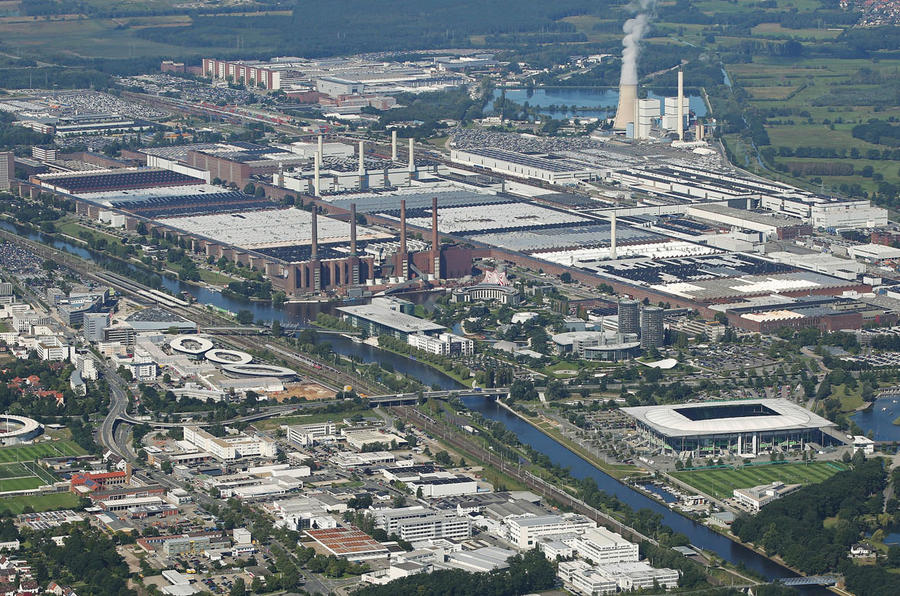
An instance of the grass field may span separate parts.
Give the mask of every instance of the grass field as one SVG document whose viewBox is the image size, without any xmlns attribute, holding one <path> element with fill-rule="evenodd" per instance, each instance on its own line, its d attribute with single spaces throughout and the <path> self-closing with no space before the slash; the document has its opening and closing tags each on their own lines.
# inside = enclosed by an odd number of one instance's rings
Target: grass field
<svg viewBox="0 0 900 596">
<path fill-rule="evenodd" d="M 47 511 L 59 509 L 75 508 L 79 505 L 80 501 L 78 496 L 72 493 L 67 492 L 40 496 L 23 496 L 0 499 L 0 511 L 6 510 L 14 514 L 19 514 L 23 512 L 26 506 L 30 506 L 36 512 Z"/>
<path fill-rule="evenodd" d="M 681 471 L 673 472 L 672 476 L 706 494 L 721 499 L 732 497 L 734 489 L 751 487 L 778 481 L 788 484 L 812 484 L 824 481 L 837 473 L 846 469 L 843 464 L 835 462 L 812 462 L 814 463 L 778 464 L 722 469 Z"/>
<path fill-rule="evenodd" d="M 13 446 L 0 448 L 0 464 L 28 461 L 34 461 L 41 458 L 66 456 L 83 455 L 87 453 L 81 447 L 72 441 L 53 441 L 27 445 Z"/>
</svg>

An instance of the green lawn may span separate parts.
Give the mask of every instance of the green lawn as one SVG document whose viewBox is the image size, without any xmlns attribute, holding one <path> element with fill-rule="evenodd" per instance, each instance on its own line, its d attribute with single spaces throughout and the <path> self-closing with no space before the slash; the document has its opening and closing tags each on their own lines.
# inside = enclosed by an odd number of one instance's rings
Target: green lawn
<svg viewBox="0 0 900 596">
<path fill-rule="evenodd" d="M 44 480 L 35 476 L 29 476 L 27 477 L 0 479 L 0 493 L 6 492 L 35 489 L 46 484 Z"/>
<path fill-rule="evenodd" d="M 6 447 L 0 448 L 0 464 L 27 461 L 34 461 L 41 458 L 50 457 L 81 455 L 86 454 L 85 450 L 72 441 L 51 441 L 29 445 L 25 445 Z"/>
<path fill-rule="evenodd" d="M 822 482 L 837 473 L 846 469 L 843 464 L 835 462 L 814 462 L 806 464 L 776 464 L 723 469 L 678 471 L 671 473 L 673 477 L 695 488 L 701 492 L 720 499 L 732 497 L 734 489 L 751 487 L 778 481 L 788 484 L 810 484 Z"/>
<path fill-rule="evenodd" d="M 78 496 L 72 493 L 58 493 L 40 496 L 21 496 L 4 499 L 0 499 L 0 511 L 7 510 L 14 514 L 19 514 L 23 512 L 25 507 L 29 506 L 36 512 L 60 509 L 65 509 L 76 508 L 80 504 L 80 500 Z"/>
<path fill-rule="evenodd" d="M 0 464 L 0 480 L 5 479 L 22 477 L 27 476 L 31 476 L 32 472 L 22 463 L 12 463 L 10 464 Z"/>
</svg>

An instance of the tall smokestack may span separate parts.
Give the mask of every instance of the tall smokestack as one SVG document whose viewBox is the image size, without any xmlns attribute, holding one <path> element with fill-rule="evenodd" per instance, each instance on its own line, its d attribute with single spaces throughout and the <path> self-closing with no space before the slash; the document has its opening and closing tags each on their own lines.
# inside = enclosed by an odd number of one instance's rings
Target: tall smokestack
<svg viewBox="0 0 900 596">
<path fill-rule="evenodd" d="M 432 197 L 432 246 L 433 268 L 433 275 L 434 279 L 441 279 L 440 262 L 440 248 L 438 226 L 438 202 L 437 197 Z"/>
<path fill-rule="evenodd" d="M 633 138 L 636 140 L 641 139 L 640 120 L 640 100 L 635 98 L 634 105 L 634 111 L 633 134 Z"/>
<path fill-rule="evenodd" d="M 405 280 L 408 275 L 408 260 L 406 236 L 406 203 L 405 199 L 401 199 L 400 206 L 400 242 L 399 259 L 400 269 L 399 276 Z"/>
<path fill-rule="evenodd" d="M 610 260 L 617 260 L 616 247 L 616 214 L 613 210 L 611 217 L 610 245 Z"/>
<path fill-rule="evenodd" d="M 677 74 L 677 116 L 678 120 L 677 125 L 677 133 L 679 142 L 684 140 L 684 129 L 683 131 L 684 123 L 683 100 L 683 72 L 680 68 Z"/>
<path fill-rule="evenodd" d="M 365 176 L 365 170 L 364 157 L 365 153 L 364 145 L 364 141 L 360 140 L 359 145 L 358 168 L 358 172 L 359 176 Z"/>
<path fill-rule="evenodd" d="M 357 256 L 357 227 L 356 208 L 356 204 L 354 201 L 350 206 L 350 244 L 351 256 Z"/>
<path fill-rule="evenodd" d="M 391 135 L 391 158 L 393 162 L 396 162 L 398 158 L 397 135 L 396 129 L 393 129 Z"/>
<path fill-rule="evenodd" d="M 321 152 L 317 152 L 314 157 L 314 196 L 318 197 L 321 195 L 320 188 L 320 172 Z"/>
<path fill-rule="evenodd" d="M 318 135 L 317 142 L 317 150 L 320 156 L 324 156 L 323 149 L 323 135 Z"/>
<path fill-rule="evenodd" d="M 313 203 L 311 206 L 311 261 L 317 261 L 318 257 L 317 219 L 317 206 Z"/>
<path fill-rule="evenodd" d="M 414 140 L 411 136 L 409 139 L 409 144 L 408 153 L 409 155 L 408 170 L 411 175 L 415 172 L 414 149 Z"/>
</svg>

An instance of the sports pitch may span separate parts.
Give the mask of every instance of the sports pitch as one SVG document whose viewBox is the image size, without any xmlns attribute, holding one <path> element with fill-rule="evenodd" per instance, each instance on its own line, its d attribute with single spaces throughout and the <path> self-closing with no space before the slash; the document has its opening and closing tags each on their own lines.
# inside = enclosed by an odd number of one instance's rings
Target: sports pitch
<svg viewBox="0 0 900 596">
<path fill-rule="evenodd" d="M 812 484 L 821 482 L 848 468 L 840 462 L 812 462 L 814 463 L 778 464 L 716 469 L 679 471 L 671 473 L 673 477 L 693 487 L 701 492 L 719 499 L 732 498 L 734 489 L 751 487 L 778 481 L 788 484 Z"/>
<path fill-rule="evenodd" d="M 51 484 L 56 481 L 54 475 L 37 464 L 35 460 L 47 457 L 54 457 L 74 455 L 81 455 L 85 453 L 81 447 L 70 441 L 54 441 L 28 445 L 20 445 L 0 448 L 0 493 L 34 489 L 44 485 Z"/>
</svg>

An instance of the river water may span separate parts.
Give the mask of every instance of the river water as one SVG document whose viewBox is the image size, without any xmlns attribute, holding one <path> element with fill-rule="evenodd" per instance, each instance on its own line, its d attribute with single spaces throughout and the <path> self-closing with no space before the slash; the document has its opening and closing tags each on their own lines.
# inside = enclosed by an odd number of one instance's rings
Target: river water
<svg viewBox="0 0 900 596">
<path fill-rule="evenodd" d="M 553 88 L 519 89 L 494 89 L 493 99 L 500 98 L 504 90 L 507 99 L 523 106 L 526 102 L 532 107 L 538 108 L 540 113 L 555 118 L 591 117 L 600 118 L 608 118 L 614 116 L 618 101 L 618 89 L 553 87 Z M 707 116 L 706 104 L 701 96 L 691 95 L 689 99 L 689 108 L 699 117 Z M 552 105 L 582 108 L 574 111 L 551 111 L 547 108 Z M 493 112 L 493 100 L 485 108 L 486 113 Z M 661 99 L 663 97 L 649 92 L 648 98 Z"/>
<path fill-rule="evenodd" d="M 768 578 L 794 576 L 793 572 L 685 517 L 672 511 L 655 500 L 615 480 L 558 442 L 500 406 L 494 401 L 481 396 L 463 397 L 464 405 L 488 418 L 501 422 L 524 443 L 547 455 L 554 463 L 570 469 L 575 478 L 591 477 L 597 482 L 598 487 L 619 498 L 635 509 L 648 508 L 663 515 L 664 523 L 676 531 L 685 534 L 693 545 L 715 553 L 733 564 L 742 564 Z M 307 323 L 319 312 L 334 313 L 335 303 L 289 303 L 278 309 L 269 303 L 229 298 L 214 290 L 181 282 L 163 275 L 163 286 L 173 292 L 188 291 L 196 297 L 199 303 L 208 304 L 234 312 L 243 309 L 251 310 L 257 320 L 278 320 L 284 323 Z M 344 336 L 327 334 L 320 337 L 331 345 L 335 352 L 357 358 L 364 362 L 379 362 L 426 384 L 442 389 L 457 389 L 461 386 L 453 379 L 417 361 L 352 341 Z M 86 248 L 62 240 L 52 240 L 47 237 L 1 221 L 0 227 L 87 259 L 95 258 Z M 823 588 L 809 588 L 802 590 L 804 594 L 828 594 Z M 434 300 L 429 296 L 409 296 L 419 300 Z"/>
</svg>

